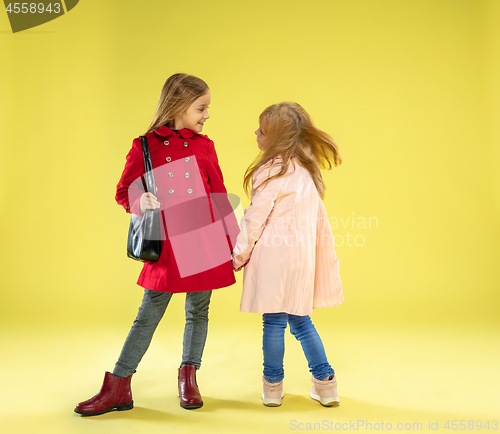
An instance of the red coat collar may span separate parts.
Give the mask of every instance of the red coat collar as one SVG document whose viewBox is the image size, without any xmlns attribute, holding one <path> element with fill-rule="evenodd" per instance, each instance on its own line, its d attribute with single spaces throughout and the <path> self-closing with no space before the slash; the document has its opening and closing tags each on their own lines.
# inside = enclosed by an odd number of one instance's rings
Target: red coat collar
<svg viewBox="0 0 500 434">
<path fill-rule="evenodd" d="M 162 137 L 168 137 L 176 134 L 175 133 L 175 132 L 166 126 L 164 125 L 154 130 L 155 133 Z M 189 129 L 185 128 L 177 131 L 180 136 L 185 139 L 187 139 L 192 138 L 195 133 L 195 132 Z"/>
</svg>

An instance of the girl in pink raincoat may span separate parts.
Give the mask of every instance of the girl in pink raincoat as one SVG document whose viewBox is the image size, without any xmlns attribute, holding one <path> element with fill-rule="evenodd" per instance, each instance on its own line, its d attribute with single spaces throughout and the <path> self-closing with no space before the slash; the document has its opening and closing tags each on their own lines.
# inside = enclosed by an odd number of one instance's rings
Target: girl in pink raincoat
<svg viewBox="0 0 500 434">
<path fill-rule="evenodd" d="M 297 103 L 279 103 L 266 108 L 259 118 L 260 127 L 256 132 L 258 145 L 262 153 L 246 171 L 244 185 L 246 190 L 252 179 L 251 204 L 245 211 L 232 259 L 235 272 L 244 267 L 241 311 L 263 313 L 263 403 L 267 406 L 280 406 L 283 395 L 283 381 L 284 333 L 288 323 L 290 332 L 300 341 L 309 365 L 313 384 L 310 396 L 326 407 L 339 403 L 335 373 L 328 362 L 322 342 L 309 316 L 313 309 L 339 305 L 344 301 L 339 273 L 339 262 L 334 249 L 334 239 L 323 202 L 325 188 L 320 168 L 330 169 L 343 161 L 337 147 L 329 135 L 314 126 L 308 113 Z"/>
</svg>

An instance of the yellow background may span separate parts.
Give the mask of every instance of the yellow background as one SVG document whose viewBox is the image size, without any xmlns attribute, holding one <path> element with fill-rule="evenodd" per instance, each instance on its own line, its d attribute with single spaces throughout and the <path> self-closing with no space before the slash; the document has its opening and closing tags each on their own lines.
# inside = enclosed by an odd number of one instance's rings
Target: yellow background
<svg viewBox="0 0 500 434">
<path fill-rule="evenodd" d="M 412 408 L 411 418 L 431 419 L 430 409 L 465 412 L 450 404 L 474 401 L 470 414 L 492 417 L 497 404 L 498 360 L 500 169 L 500 3 L 495 0 L 345 0 L 189 1 L 109 1 L 83 0 L 67 15 L 27 31 L 12 35 L 6 13 L 0 14 L 1 86 L 0 120 L 1 310 L 4 376 L 12 372 L 9 427 L 15 432 L 30 428 L 22 418 L 30 392 L 39 400 L 45 396 L 35 381 L 20 380 L 28 369 L 47 388 L 66 386 L 42 406 L 50 415 L 52 398 L 62 415 L 52 432 L 77 430 L 82 419 L 71 414 L 74 404 L 96 392 L 103 370 L 111 370 L 143 294 L 135 282 L 142 266 L 125 257 L 129 216 L 113 199 L 132 139 L 146 132 L 165 79 L 175 72 L 186 72 L 205 79 L 212 91 L 211 117 L 203 130 L 215 142 L 227 189 L 242 198 L 243 207 L 250 204 L 241 187 L 243 172 L 257 154 L 255 138 L 258 116 L 267 105 L 285 100 L 300 102 L 310 113 L 317 126 L 331 134 L 339 146 L 345 163 L 324 175 L 327 186 L 325 205 L 334 225 L 346 301 L 341 307 L 317 311 L 313 316 L 339 376 L 346 372 L 338 411 L 352 409 L 356 402 L 387 405 L 384 409 L 360 406 L 356 416 L 369 419 L 395 408 Z M 205 381 L 213 381 L 214 397 L 222 388 L 223 372 L 237 372 L 242 362 L 254 388 L 255 412 L 260 412 L 260 316 L 240 313 L 241 273 L 235 286 L 215 291 L 211 306 L 209 339 L 205 356 Z M 154 361 L 172 358 L 171 370 L 179 363 L 184 301 L 180 295 L 173 300 L 153 341 L 171 342 L 173 347 L 151 347 L 141 366 L 154 387 L 156 375 L 167 371 Z M 216 421 L 255 419 L 248 430 L 271 430 L 271 422 L 233 403 L 236 417 L 219 410 Z M 301 360 L 285 359 L 287 370 L 308 377 L 298 343 L 290 341 L 286 351 Z M 171 375 L 172 389 L 159 391 L 158 409 L 167 395 L 175 398 L 175 375 Z M 172 420 L 185 430 L 191 429 L 184 410 Z M 401 373 L 388 382 L 386 374 L 374 378 L 375 369 Z M 144 423 L 162 416 L 159 409 L 138 418 Z M 296 408 L 314 404 L 297 400 Z M 157 404 L 142 400 L 144 409 Z M 212 397 L 214 409 L 223 403 Z M 109 424 L 117 414 L 104 416 Z M 291 431 L 285 423 L 276 430 Z M 482 376 L 466 381 L 473 372 Z"/>
</svg>

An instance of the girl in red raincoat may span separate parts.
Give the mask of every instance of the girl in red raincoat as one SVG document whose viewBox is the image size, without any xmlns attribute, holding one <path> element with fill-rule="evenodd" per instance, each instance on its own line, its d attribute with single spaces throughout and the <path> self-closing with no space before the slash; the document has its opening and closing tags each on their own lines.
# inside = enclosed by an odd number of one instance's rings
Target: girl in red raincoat
<svg viewBox="0 0 500 434">
<path fill-rule="evenodd" d="M 213 141 L 201 133 L 205 121 L 209 119 L 208 108 L 211 96 L 207 84 L 199 78 L 185 74 L 174 74 L 165 82 L 155 116 L 146 134 L 149 146 L 157 189 L 156 196 L 149 192 L 144 192 L 142 177 L 145 173 L 141 139 L 136 137 L 127 156 L 124 170 L 117 187 L 116 200 L 127 212 L 142 216 L 146 209 L 160 208 L 162 227 L 162 246 L 159 261 L 145 262 L 137 283 L 145 289 L 141 306 L 112 373 L 106 371 L 101 391 L 92 398 L 77 405 L 75 412 L 87 416 L 100 414 L 115 410 L 128 410 L 134 407 L 130 386 L 131 378 L 150 343 L 154 332 L 174 293 L 186 293 L 185 312 L 186 316 L 182 359 L 178 373 L 178 387 L 181 407 L 190 409 L 202 407 L 203 403 L 196 381 L 196 370 L 200 368 L 202 355 L 207 335 L 208 311 L 212 289 L 231 286 L 235 281 L 231 260 L 232 245 L 240 231 L 227 196 Z"/>
</svg>

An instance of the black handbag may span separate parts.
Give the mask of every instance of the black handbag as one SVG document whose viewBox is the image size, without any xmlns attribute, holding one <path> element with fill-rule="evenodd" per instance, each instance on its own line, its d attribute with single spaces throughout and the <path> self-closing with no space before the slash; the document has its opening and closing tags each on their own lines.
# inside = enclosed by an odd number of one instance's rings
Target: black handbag
<svg viewBox="0 0 500 434">
<path fill-rule="evenodd" d="M 161 240 L 160 209 L 146 209 L 142 218 L 132 213 L 129 229 L 127 247 L 127 256 L 132 259 L 143 262 L 148 261 L 153 262 L 159 259 L 161 251 Z M 145 168 L 144 178 L 147 191 L 152 193 L 156 196 L 156 188 L 148 142 L 146 136 L 141 136 Z"/>
</svg>

